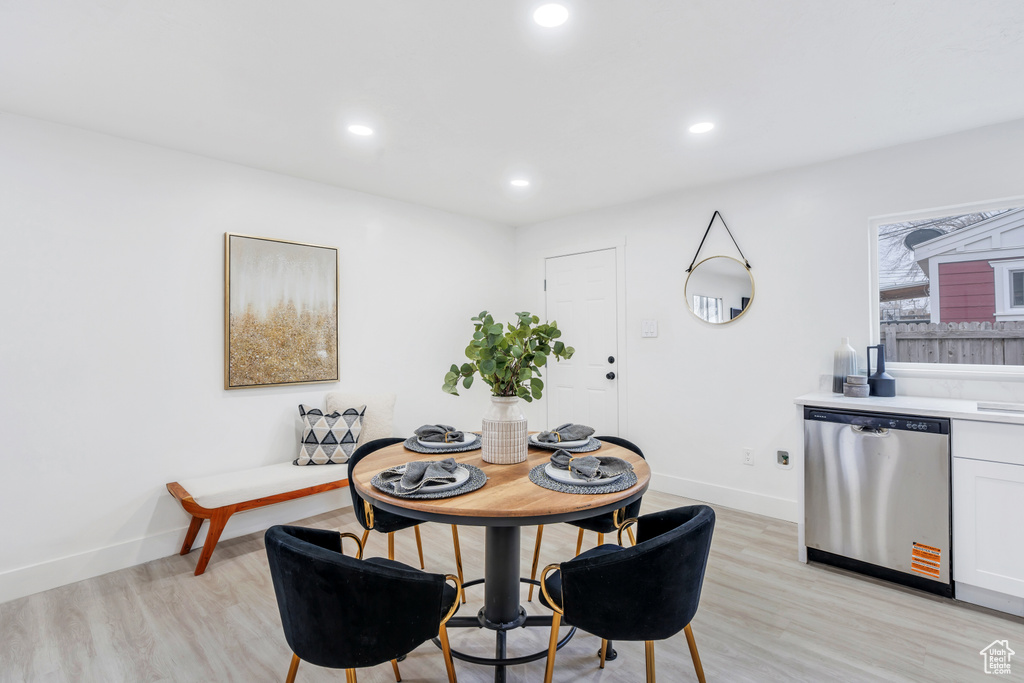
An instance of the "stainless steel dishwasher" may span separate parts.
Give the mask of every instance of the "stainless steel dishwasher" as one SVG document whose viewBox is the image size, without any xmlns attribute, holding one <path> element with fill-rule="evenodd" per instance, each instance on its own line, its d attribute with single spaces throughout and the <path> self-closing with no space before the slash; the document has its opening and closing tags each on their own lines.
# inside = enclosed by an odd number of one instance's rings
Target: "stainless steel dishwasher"
<svg viewBox="0 0 1024 683">
<path fill-rule="evenodd" d="M 945 419 L 885 414 L 873 414 L 804 407 L 805 462 L 805 540 L 809 561 L 826 563 L 942 595 L 951 597 L 950 464 L 949 421 Z"/>
</svg>

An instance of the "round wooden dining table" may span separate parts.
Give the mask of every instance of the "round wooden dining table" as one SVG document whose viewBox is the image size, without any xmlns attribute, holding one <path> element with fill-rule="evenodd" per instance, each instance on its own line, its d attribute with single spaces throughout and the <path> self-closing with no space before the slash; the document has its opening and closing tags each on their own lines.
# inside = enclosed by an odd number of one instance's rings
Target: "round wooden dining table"
<svg viewBox="0 0 1024 683">
<path fill-rule="evenodd" d="M 552 451 L 531 446 L 525 462 L 509 465 L 484 463 L 480 449 L 461 453 L 425 455 L 408 450 L 400 443 L 379 450 L 367 456 L 355 466 L 351 479 L 359 493 L 376 507 L 397 514 L 425 521 L 486 527 L 485 578 L 465 584 L 484 583 L 484 606 L 476 617 L 455 617 L 448 622 L 447 627 L 486 627 L 496 632 L 495 658 L 483 658 L 451 650 L 453 657 L 473 663 L 495 666 L 495 683 L 505 682 L 505 667 L 546 657 L 546 650 L 514 658 L 507 657 L 507 632 L 523 626 L 551 626 L 551 616 L 528 616 L 521 604 L 520 584 L 532 582 L 520 576 L 521 526 L 568 522 L 614 511 L 640 498 L 647 489 L 650 481 L 650 470 L 645 460 L 630 450 L 603 441 L 601 448 L 590 455 L 614 456 L 631 463 L 637 478 L 637 483 L 623 491 L 601 494 L 573 494 L 546 489 L 529 480 L 531 468 L 549 461 Z M 371 478 L 382 470 L 416 460 L 440 459 L 446 457 L 481 468 L 488 477 L 484 486 L 472 492 L 441 499 L 400 498 L 386 494 L 371 485 Z M 559 647 L 572 636 L 570 631 Z"/>
</svg>

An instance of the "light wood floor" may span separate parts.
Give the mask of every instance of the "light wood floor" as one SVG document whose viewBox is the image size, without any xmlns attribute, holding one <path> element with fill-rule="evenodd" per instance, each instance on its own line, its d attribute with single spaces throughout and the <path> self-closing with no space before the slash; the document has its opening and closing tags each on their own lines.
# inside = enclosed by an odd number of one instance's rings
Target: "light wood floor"
<svg viewBox="0 0 1024 683">
<path fill-rule="evenodd" d="M 995 639 L 1009 639 L 1011 648 L 1021 653 L 1008 680 L 1024 679 L 1024 620 L 895 587 L 841 571 L 796 562 L 796 525 L 720 507 L 700 608 L 692 624 L 708 681 L 987 681 L 979 651 Z M 283 681 L 290 657 L 280 623 L 260 533 L 220 543 L 205 576 L 192 576 L 196 554 L 159 560 L 0 605 L 0 681 L 244 681 Z M 597 665 L 598 638 L 580 632 L 558 655 L 554 681 L 633 683 L 643 680 L 643 643 L 615 643 L 620 657 L 601 671 Z M 696 681 L 683 634 L 655 645 L 660 682 Z M 430 643 L 412 652 L 401 666 L 404 681 L 446 681 L 441 653 Z M 450 528 L 442 525 L 423 525 L 428 570 L 454 573 Z M 575 548 L 575 529 L 562 525 L 546 528 L 541 565 L 570 558 Z M 460 527 L 466 579 L 482 576 L 483 534 L 481 529 Z M 494 643 L 489 632 L 460 629 L 452 631 L 453 647 L 490 656 Z M 519 629 L 511 638 L 513 655 L 545 648 L 546 629 Z M 359 531 L 350 510 L 301 521 L 302 525 Z M 297 681 L 342 681 L 345 673 L 302 664 Z M 455 661 L 460 682 L 493 681 L 490 669 Z M 544 660 L 510 669 L 509 681 L 542 681 Z M 644 512 L 680 506 L 691 501 L 651 492 L 644 498 Z M 387 683 L 394 680 L 389 664 L 359 671 L 360 683 Z M 411 531 L 399 533 L 398 559 L 415 564 L 415 548 Z M 523 531 L 523 573 L 528 575 L 534 528 Z M 480 607 L 483 588 L 477 587 L 460 613 L 472 616 Z M 385 536 L 372 534 L 369 555 L 386 555 Z M 597 535 L 588 534 L 585 547 L 595 544 Z"/>
</svg>

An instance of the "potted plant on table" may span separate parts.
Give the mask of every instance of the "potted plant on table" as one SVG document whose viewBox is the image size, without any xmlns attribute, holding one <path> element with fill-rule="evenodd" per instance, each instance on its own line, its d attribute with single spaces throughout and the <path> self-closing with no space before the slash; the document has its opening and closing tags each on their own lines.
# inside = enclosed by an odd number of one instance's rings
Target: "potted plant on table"
<svg viewBox="0 0 1024 683">
<path fill-rule="evenodd" d="M 491 404 L 482 421 L 482 457 L 486 462 L 504 464 L 523 462 L 526 458 L 528 443 L 527 419 L 518 400 L 529 402 L 541 398 L 544 385 L 540 368 L 546 365 L 552 356 L 557 361 L 571 358 L 575 350 L 557 339 L 562 335 L 555 322 L 540 324 L 539 318 L 527 312 L 516 313 L 518 323 L 497 324 L 486 310 L 472 318 L 474 325 L 473 339 L 464 351 L 469 362 L 458 365 L 453 364 L 444 379 L 443 391 L 458 396 L 458 383 L 468 390 L 477 374 L 492 390 Z"/>
</svg>

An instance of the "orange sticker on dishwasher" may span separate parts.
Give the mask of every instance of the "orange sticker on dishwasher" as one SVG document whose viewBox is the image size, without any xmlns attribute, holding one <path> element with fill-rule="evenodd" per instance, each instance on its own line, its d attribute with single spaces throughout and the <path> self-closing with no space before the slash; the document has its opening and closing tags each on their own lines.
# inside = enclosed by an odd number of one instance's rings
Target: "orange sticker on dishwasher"
<svg viewBox="0 0 1024 683">
<path fill-rule="evenodd" d="M 912 571 L 933 578 L 938 578 L 940 574 L 942 550 L 938 548 L 914 542 L 912 550 L 911 565 Z"/>
</svg>

